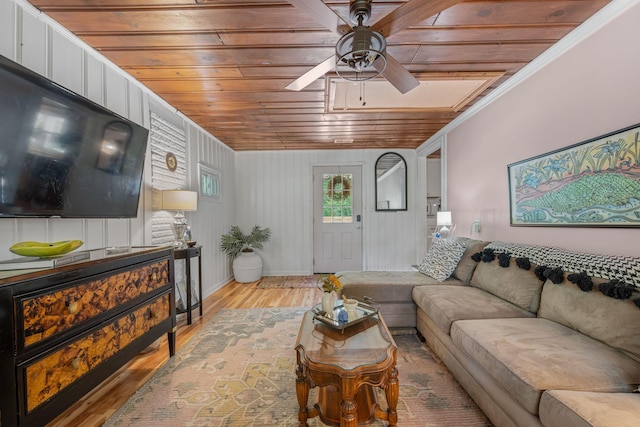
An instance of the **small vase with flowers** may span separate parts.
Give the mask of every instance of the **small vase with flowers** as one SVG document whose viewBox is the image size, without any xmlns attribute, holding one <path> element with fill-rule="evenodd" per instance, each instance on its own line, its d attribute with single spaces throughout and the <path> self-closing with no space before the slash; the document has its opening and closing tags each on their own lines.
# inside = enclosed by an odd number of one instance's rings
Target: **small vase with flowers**
<svg viewBox="0 0 640 427">
<path fill-rule="evenodd" d="M 342 284 L 339 279 L 340 276 L 337 276 L 333 274 L 328 275 L 318 279 L 318 288 L 323 291 L 322 300 L 322 310 L 327 318 L 333 318 L 336 296 L 335 292 L 342 290 Z"/>
</svg>

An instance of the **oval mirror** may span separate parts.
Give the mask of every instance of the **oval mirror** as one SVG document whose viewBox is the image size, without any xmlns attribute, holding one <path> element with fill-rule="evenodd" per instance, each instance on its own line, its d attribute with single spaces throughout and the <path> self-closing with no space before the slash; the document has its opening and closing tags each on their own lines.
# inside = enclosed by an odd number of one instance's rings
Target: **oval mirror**
<svg viewBox="0 0 640 427">
<path fill-rule="evenodd" d="M 406 163 L 403 157 L 396 153 L 389 152 L 382 155 L 377 159 L 375 166 L 376 211 L 396 211 L 407 210 L 407 172 Z"/>
</svg>

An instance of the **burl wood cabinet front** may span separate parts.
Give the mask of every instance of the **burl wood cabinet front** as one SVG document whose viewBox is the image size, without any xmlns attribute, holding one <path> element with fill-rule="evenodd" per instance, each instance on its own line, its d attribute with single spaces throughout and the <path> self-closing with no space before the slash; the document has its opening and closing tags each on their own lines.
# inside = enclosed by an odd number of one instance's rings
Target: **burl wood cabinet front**
<svg viewBox="0 0 640 427">
<path fill-rule="evenodd" d="M 38 406 L 66 388 L 110 358 L 153 327 L 170 316 L 170 309 L 169 296 L 165 294 L 152 303 L 124 315 L 106 326 L 95 331 L 71 344 L 24 368 L 26 372 L 27 411 L 30 412 Z"/>
<path fill-rule="evenodd" d="M 16 275 L 6 279 L 0 278 L 0 375 L 3 385 L 0 389 L 0 426 L 42 426 L 54 418 L 127 362 L 163 335 L 167 333 L 170 357 L 174 355 L 176 319 L 173 262 L 173 250 L 169 248 L 138 248 L 125 255 L 106 255 L 73 265 Z"/>
<path fill-rule="evenodd" d="M 106 312 L 151 292 L 167 284 L 169 280 L 169 261 L 162 261 L 105 277 L 77 284 L 67 288 L 46 293 L 21 300 L 24 336 L 22 341 L 25 348 L 45 338 L 49 337 L 101 315 Z"/>
</svg>

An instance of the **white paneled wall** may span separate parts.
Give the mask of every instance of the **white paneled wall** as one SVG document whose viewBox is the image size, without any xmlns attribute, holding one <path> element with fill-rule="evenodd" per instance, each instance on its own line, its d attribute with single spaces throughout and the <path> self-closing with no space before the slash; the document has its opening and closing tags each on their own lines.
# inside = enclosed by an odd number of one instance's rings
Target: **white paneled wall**
<svg viewBox="0 0 640 427">
<path fill-rule="evenodd" d="M 187 166 L 186 157 L 186 138 L 182 121 L 178 125 L 163 119 L 152 109 L 150 131 L 150 147 L 151 160 L 153 197 L 157 199 L 155 204 L 160 208 L 161 190 L 188 189 L 186 185 Z M 152 224 L 151 239 L 153 245 L 172 244 L 175 239 L 171 226 L 175 212 L 157 210 L 152 213 Z M 171 171 L 166 164 L 166 155 L 170 152 L 175 155 L 177 164 L 175 170 Z"/>
<path fill-rule="evenodd" d="M 186 214 L 194 229 L 194 236 L 203 246 L 203 289 L 205 296 L 226 282 L 231 276 L 228 259 L 222 256 L 218 248 L 219 236 L 229 228 L 234 215 L 234 152 L 165 104 L 145 87 L 24 1 L 0 0 L 0 54 L 5 56 L 110 109 L 148 128 L 150 124 L 150 103 L 165 105 L 165 115 L 172 116 L 172 122 L 187 123 L 186 176 L 190 189 L 198 189 L 197 164 L 201 159 L 221 172 L 225 200 L 212 207 L 201 203 L 200 211 Z M 152 192 L 151 155 L 148 147 L 142 194 L 137 219 L 20 219 L 0 218 L 0 260 L 14 257 L 8 249 L 13 243 L 26 240 L 49 241 L 80 239 L 84 241 L 83 250 L 112 246 L 151 245 Z"/>
<path fill-rule="evenodd" d="M 14 51 L 16 44 L 15 40 L 16 34 L 14 26 L 15 8 L 16 8 L 15 4 L 10 1 L 0 1 L 0 29 L 4 29 L 9 31 L 2 31 L 2 37 L 0 37 L 0 54 L 1 54 L 9 58 L 15 59 Z"/>
<path fill-rule="evenodd" d="M 47 65 L 47 59 L 49 59 L 50 51 L 48 44 L 48 26 L 35 15 L 24 10 L 19 6 L 15 9 L 16 17 L 10 28 L 14 27 L 16 45 L 14 46 L 15 58 L 12 58 L 26 67 L 46 76 L 50 77 Z M 2 29 L 3 34 L 7 29 Z"/>
<path fill-rule="evenodd" d="M 417 182 L 419 177 L 424 175 L 424 163 L 417 159 L 414 150 L 398 150 L 408 163 L 409 188 L 409 211 L 380 213 L 374 211 L 374 164 L 382 150 L 349 150 L 258 152 L 234 152 L 214 137 L 167 105 L 142 85 L 23 0 L 0 0 L 0 53 L 56 81 L 62 85 L 104 106 L 149 128 L 151 104 L 161 103 L 167 109 L 166 114 L 175 116 L 175 122 L 183 122 L 186 138 L 186 188 L 198 190 L 198 163 L 204 163 L 221 174 L 221 201 L 199 200 L 198 211 L 186 213 L 195 240 L 203 246 L 203 289 L 205 297 L 232 278 L 230 262 L 219 248 L 220 236 L 236 224 L 247 230 L 255 224 L 271 227 L 274 236 L 264 250 L 265 274 L 307 274 L 312 272 L 312 167 L 318 165 L 361 165 L 363 173 L 363 242 L 364 250 L 363 265 L 366 270 L 407 270 L 424 256 L 424 205 L 417 203 L 425 197 L 416 193 L 425 187 Z M 69 239 L 81 239 L 85 242 L 83 250 L 108 246 L 145 245 L 152 244 L 152 182 L 150 147 L 145 164 L 143 188 L 138 217 L 134 219 L 0 219 L 0 260 L 12 257 L 7 247 L 16 242 L 27 240 L 51 241 Z"/>
<path fill-rule="evenodd" d="M 321 151 L 298 151 L 236 152 L 236 218 L 234 222 L 246 232 L 254 225 L 271 227 L 273 237 L 262 252 L 266 275 L 310 274 L 313 270 L 312 166 L 331 165 L 361 165 L 363 172 L 363 269 L 368 270 L 410 270 L 412 265 L 424 256 L 422 243 L 418 242 L 418 236 L 424 236 L 424 230 L 417 233 L 416 228 L 424 228 L 424 222 L 417 212 L 422 211 L 417 205 L 417 189 L 418 165 L 415 150 L 397 150 L 408 163 L 408 210 L 399 212 L 376 212 L 374 205 L 375 182 L 373 169 L 377 158 L 386 151 L 380 150 L 325 150 Z"/>
<path fill-rule="evenodd" d="M 50 21 L 46 21 L 38 11 L 28 5 L 16 4 L 9 0 L 0 0 L 0 14 L 2 22 L 0 29 L 0 53 L 5 56 L 55 81 L 65 87 L 141 124 L 148 126 L 145 115 L 143 88 L 115 67 L 97 55 L 68 33 L 60 31 Z M 0 219 L 0 260 L 12 257 L 7 247 L 16 242 L 26 240 L 51 241 L 71 239 L 80 239 L 84 241 L 83 250 L 111 246 L 143 245 L 149 241 L 144 232 L 144 213 L 140 211 L 137 219 Z"/>
<path fill-rule="evenodd" d="M 188 144 L 187 151 L 190 166 L 187 187 L 192 190 L 198 190 L 199 177 L 197 164 L 201 162 L 221 173 L 221 180 L 220 201 L 215 202 L 202 199 L 198 201 L 198 212 L 186 212 L 185 214 L 192 229 L 192 237 L 198 244 L 203 246 L 202 255 L 203 277 L 210 277 L 209 281 L 203 279 L 205 286 L 202 291 L 206 296 L 232 278 L 232 273 L 229 260 L 219 249 L 220 236 L 228 231 L 235 219 L 235 203 L 236 199 L 234 174 L 235 176 L 234 152 L 197 126 L 187 123 L 186 130 Z"/>
</svg>

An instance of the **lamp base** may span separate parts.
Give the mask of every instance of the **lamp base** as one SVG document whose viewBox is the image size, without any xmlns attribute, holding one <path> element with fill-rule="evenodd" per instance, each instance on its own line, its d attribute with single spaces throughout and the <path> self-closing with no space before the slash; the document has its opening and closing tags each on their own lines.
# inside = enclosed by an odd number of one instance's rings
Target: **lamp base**
<svg viewBox="0 0 640 427">
<path fill-rule="evenodd" d="M 448 239 L 454 235 L 455 228 L 455 224 L 450 224 L 452 225 L 443 225 L 437 226 L 436 231 L 433 236 L 436 238 Z"/>
<path fill-rule="evenodd" d="M 172 230 L 174 234 L 174 248 L 187 248 L 187 244 L 184 238 L 185 233 L 188 227 L 186 220 L 182 211 L 178 211 L 174 218 L 172 225 Z"/>
<path fill-rule="evenodd" d="M 187 228 L 187 224 L 177 224 L 173 223 L 172 226 L 172 230 L 174 234 L 174 240 L 175 238 L 174 247 L 177 248 L 186 248 L 187 244 L 184 238 L 184 234 Z"/>
</svg>

